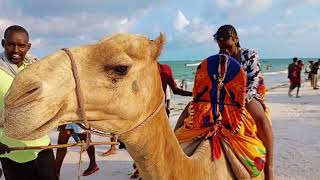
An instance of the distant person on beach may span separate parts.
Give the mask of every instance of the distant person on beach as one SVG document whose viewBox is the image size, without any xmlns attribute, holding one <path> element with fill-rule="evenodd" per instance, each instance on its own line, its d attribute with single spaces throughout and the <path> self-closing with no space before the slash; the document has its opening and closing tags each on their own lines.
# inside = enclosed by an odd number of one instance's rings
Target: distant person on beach
<svg viewBox="0 0 320 180">
<path fill-rule="evenodd" d="M 178 87 L 174 79 L 174 77 L 171 68 L 168 64 L 162 64 L 158 63 L 158 66 L 161 78 L 163 90 L 166 96 L 166 89 L 168 85 L 171 89 L 173 93 L 173 94 L 177 95 L 186 96 L 192 96 L 192 92 L 184 90 Z M 166 109 L 167 111 L 168 117 L 170 113 L 170 110 L 167 106 Z"/>
<path fill-rule="evenodd" d="M 47 180 L 57 180 L 58 178 L 56 172 L 55 159 L 54 154 L 52 149 L 38 150 L 34 150 L 10 151 L 9 147 L 15 147 L 42 146 L 46 146 L 50 145 L 50 139 L 48 135 L 46 135 L 37 139 L 25 141 L 7 137 L 3 128 L 0 128 L 0 159 L 2 166 L 4 175 L 6 180 Z M 31 47 L 31 43 L 29 43 L 29 33 L 22 26 L 14 25 L 7 28 L 4 33 L 4 37 L 2 40 L 2 47 L 4 48 L 4 52 L 0 54 L 0 112 L 4 106 L 4 97 L 16 75 L 22 70 L 38 60 L 36 58 L 28 56 L 27 53 Z"/>
<path fill-rule="evenodd" d="M 166 93 L 166 105 L 167 109 L 171 110 L 170 109 L 170 105 L 171 97 L 171 90 L 169 86 L 167 86 L 166 91 L 165 95 Z"/>
<path fill-rule="evenodd" d="M 295 58 L 294 56 L 293 61 L 292 63 L 288 65 L 288 79 L 290 80 L 292 73 L 293 69 L 295 66 L 296 65 L 297 65 L 298 58 L 296 56 Z"/>
<path fill-rule="evenodd" d="M 266 179 L 270 180 L 274 179 L 273 162 L 273 132 L 271 127 L 271 123 L 269 111 L 265 103 L 265 86 L 261 71 L 261 67 L 259 60 L 258 53 L 251 49 L 241 48 L 236 30 L 232 25 L 222 25 L 213 36 L 220 49 L 219 53 L 226 54 L 238 60 L 246 72 L 247 74 L 247 85 L 246 96 L 245 115 L 242 122 L 244 125 L 238 126 L 241 130 L 236 134 L 232 133 L 234 142 L 230 143 L 231 147 L 238 156 L 239 157 L 256 157 L 247 161 L 243 159 L 239 159 L 252 177 L 259 176 L 263 170 Z M 189 117 L 188 112 L 189 105 L 184 110 L 178 120 L 175 130 L 177 136 L 180 128 L 183 124 L 183 120 Z M 249 161 L 254 163 L 254 159 L 259 159 L 259 166 L 253 163 L 248 163 Z M 263 147 L 262 151 L 255 149 L 258 145 Z M 238 144 L 245 149 L 239 149 Z M 244 142 L 243 138 L 249 140 Z M 228 130 L 228 127 L 224 128 Z"/>
<path fill-rule="evenodd" d="M 311 74 L 311 70 L 313 63 L 313 61 L 308 61 L 309 64 L 305 66 L 305 72 L 307 79 L 305 80 L 311 81 Z M 311 86 L 312 86 L 312 82 L 311 82 Z"/>
<path fill-rule="evenodd" d="M 290 84 L 288 93 L 289 97 L 293 96 L 289 93 L 293 90 L 291 90 L 292 88 L 291 77 L 292 79 L 292 73 L 294 68 L 297 64 L 298 59 L 299 58 L 295 57 L 293 58 L 293 62 L 288 65 L 288 78 L 290 82 Z"/>
<path fill-rule="evenodd" d="M 186 79 L 183 79 L 180 84 L 180 88 L 184 90 L 187 90 L 187 83 Z"/>
<path fill-rule="evenodd" d="M 315 90 L 319 89 L 317 85 L 318 77 L 318 71 L 320 63 L 320 58 L 317 62 L 313 63 L 313 64 L 311 68 L 311 88 L 312 86 L 314 90 Z"/>
<path fill-rule="evenodd" d="M 302 60 L 298 60 L 298 63 L 293 67 L 291 76 L 290 77 L 290 83 L 291 83 L 289 88 L 289 92 L 288 93 L 289 97 L 293 97 L 292 96 L 291 92 L 296 88 L 297 88 L 296 96 L 297 98 L 300 97 L 299 94 L 299 89 L 301 85 L 301 72 L 303 68 L 303 65 Z"/>
<path fill-rule="evenodd" d="M 73 138 L 76 142 L 85 141 L 87 139 L 85 131 L 78 124 L 74 123 L 71 123 L 66 125 L 62 125 L 58 127 L 59 133 L 58 140 L 58 144 L 67 144 L 69 140 L 70 137 L 74 137 Z M 82 176 L 88 176 L 94 173 L 99 170 L 99 168 L 96 162 L 95 155 L 95 147 L 93 146 L 89 146 L 87 150 L 87 153 L 90 160 L 89 167 L 83 172 Z M 56 154 L 56 161 L 57 173 L 60 177 L 60 173 L 63 161 L 65 157 L 67 152 L 67 148 L 58 148 Z"/>
<path fill-rule="evenodd" d="M 267 64 L 266 67 L 267 72 L 269 70 L 271 70 L 269 69 L 273 66 L 271 64 Z"/>
</svg>

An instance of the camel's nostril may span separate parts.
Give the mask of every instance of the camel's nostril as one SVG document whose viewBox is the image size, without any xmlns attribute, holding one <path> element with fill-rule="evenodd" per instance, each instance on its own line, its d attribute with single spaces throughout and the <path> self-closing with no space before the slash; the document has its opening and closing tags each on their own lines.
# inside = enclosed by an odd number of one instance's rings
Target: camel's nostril
<svg viewBox="0 0 320 180">
<path fill-rule="evenodd" d="M 41 88 L 37 87 L 33 89 L 32 89 L 25 94 L 31 94 L 36 91 L 40 89 Z"/>
<path fill-rule="evenodd" d="M 42 83 L 38 82 L 37 82 L 29 85 L 23 89 L 17 92 L 17 94 L 13 94 L 16 92 L 10 92 L 10 96 L 6 98 L 6 107 L 11 108 L 15 108 L 30 102 L 34 101 L 41 93 L 43 88 L 42 87 Z"/>
</svg>

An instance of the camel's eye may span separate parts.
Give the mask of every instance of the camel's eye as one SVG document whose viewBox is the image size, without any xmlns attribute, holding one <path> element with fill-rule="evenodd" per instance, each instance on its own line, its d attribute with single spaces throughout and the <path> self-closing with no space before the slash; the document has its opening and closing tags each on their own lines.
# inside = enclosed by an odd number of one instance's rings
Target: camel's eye
<svg viewBox="0 0 320 180">
<path fill-rule="evenodd" d="M 130 66 L 122 65 L 118 65 L 114 67 L 113 70 L 117 75 L 126 75 L 128 73 L 129 67 Z"/>
<path fill-rule="evenodd" d="M 106 65 L 104 68 L 106 72 L 110 75 L 114 75 L 123 76 L 127 74 L 128 74 L 128 72 L 131 66 L 129 65 Z"/>
</svg>

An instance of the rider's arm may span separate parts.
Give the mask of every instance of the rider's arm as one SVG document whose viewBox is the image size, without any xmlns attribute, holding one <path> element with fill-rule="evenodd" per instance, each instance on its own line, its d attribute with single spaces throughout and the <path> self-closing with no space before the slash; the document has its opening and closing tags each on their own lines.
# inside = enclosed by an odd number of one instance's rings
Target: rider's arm
<svg viewBox="0 0 320 180">
<path fill-rule="evenodd" d="M 172 90 L 173 94 L 175 94 L 183 96 L 192 96 L 192 92 L 183 90 L 184 89 L 178 88 L 178 87 L 174 80 L 174 77 L 171 69 L 170 67 L 169 73 L 168 84 Z"/>
</svg>

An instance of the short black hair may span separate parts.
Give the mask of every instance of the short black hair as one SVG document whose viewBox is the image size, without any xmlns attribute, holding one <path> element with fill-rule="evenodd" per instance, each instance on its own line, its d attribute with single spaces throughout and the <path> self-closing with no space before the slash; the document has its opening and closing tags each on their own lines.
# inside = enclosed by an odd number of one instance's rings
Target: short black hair
<svg viewBox="0 0 320 180">
<path fill-rule="evenodd" d="M 227 24 L 228 25 L 223 25 L 220 27 L 219 27 L 217 31 L 213 36 L 215 39 L 215 40 L 219 40 L 221 38 L 233 37 L 232 36 L 238 37 L 236 29 L 231 25 Z M 240 43 L 238 41 L 237 46 L 240 47 Z"/>
<path fill-rule="evenodd" d="M 295 62 L 299 60 L 297 59 L 299 58 L 295 57 L 293 58 L 293 62 Z"/>
<path fill-rule="evenodd" d="M 21 26 L 17 25 L 13 25 L 9 27 L 5 30 L 4 35 L 4 39 L 6 39 L 9 35 L 10 32 L 16 32 L 25 33 L 27 37 L 28 41 L 29 39 L 29 34 L 26 29 Z"/>
</svg>

